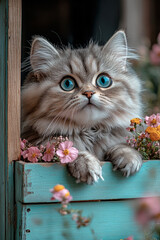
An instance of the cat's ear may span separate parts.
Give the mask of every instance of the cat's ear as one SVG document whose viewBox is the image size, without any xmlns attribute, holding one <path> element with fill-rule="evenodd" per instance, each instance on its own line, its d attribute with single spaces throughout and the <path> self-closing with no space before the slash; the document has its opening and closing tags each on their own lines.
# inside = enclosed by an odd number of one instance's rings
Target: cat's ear
<svg viewBox="0 0 160 240">
<path fill-rule="evenodd" d="M 59 53 L 57 49 L 44 38 L 40 37 L 35 37 L 33 40 L 31 48 L 30 57 L 30 61 L 33 72 L 38 73 L 45 73 L 54 65 L 54 61 L 58 58 L 59 58 Z"/>
<path fill-rule="evenodd" d="M 120 30 L 121 31 L 116 32 L 109 40 L 104 46 L 102 50 L 103 53 L 107 55 L 109 54 L 110 55 L 119 62 L 119 63 L 124 70 L 126 67 L 127 60 L 128 56 L 128 50 L 127 39 L 125 34 L 124 31 Z"/>
</svg>

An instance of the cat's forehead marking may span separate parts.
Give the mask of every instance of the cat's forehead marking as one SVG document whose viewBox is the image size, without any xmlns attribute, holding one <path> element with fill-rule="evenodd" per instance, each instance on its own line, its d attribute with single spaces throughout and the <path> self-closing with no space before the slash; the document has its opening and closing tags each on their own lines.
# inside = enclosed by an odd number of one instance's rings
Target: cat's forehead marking
<svg viewBox="0 0 160 240">
<path fill-rule="evenodd" d="M 91 55 L 90 55 L 86 57 L 86 64 L 88 68 L 92 73 L 96 73 L 98 70 L 97 62 L 95 58 Z"/>
<path fill-rule="evenodd" d="M 72 74 L 77 75 L 80 79 L 82 82 L 86 82 L 88 76 L 94 75 L 98 70 L 98 65 L 95 57 L 91 54 L 87 52 L 81 51 L 80 51 L 75 54 L 73 53 L 71 58 L 69 62 L 70 69 Z"/>
<path fill-rule="evenodd" d="M 82 62 L 78 57 L 74 57 L 71 61 L 70 63 L 72 70 L 73 73 L 77 73 L 78 74 L 82 73 L 82 71 L 84 71 Z"/>
</svg>

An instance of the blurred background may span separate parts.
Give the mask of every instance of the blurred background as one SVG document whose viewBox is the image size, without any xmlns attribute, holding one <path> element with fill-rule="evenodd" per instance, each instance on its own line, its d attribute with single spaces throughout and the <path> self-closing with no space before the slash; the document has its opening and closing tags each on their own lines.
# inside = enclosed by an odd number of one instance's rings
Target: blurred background
<svg viewBox="0 0 160 240">
<path fill-rule="evenodd" d="M 133 65 L 137 73 L 143 82 L 143 87 L 144 91 L 142 95 L 144 104 L 145 105 L 144 114 L 150 114 L 160 112 L 160 36 L 158 37 L 160 30 L 160 0 L 100 0 L 83 0 L 79 1 L 71 0 L 33 0 L 22 0 L 23 7 L 22 18 L 22 62 L 28 57 L 29 53 L 32 36 L 39 35 L 46 37 L 51 42 L 57 46 L 61 47 L 70 44 L 75 47 L 84 46 L 92 39 L 102 45 L 119 29 L 124 29 L 127 35 L 129 46 L 136 49 L 141 59 Z M 22 72 L 22 83 L 27 73 L 27 72 Z"/>
</svg>

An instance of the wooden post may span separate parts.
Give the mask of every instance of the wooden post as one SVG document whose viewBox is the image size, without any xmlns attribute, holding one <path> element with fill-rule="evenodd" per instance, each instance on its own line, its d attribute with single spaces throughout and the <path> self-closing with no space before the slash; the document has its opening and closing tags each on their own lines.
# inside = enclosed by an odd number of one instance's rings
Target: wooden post
<svg viewBox="0 0 160 240">
<path fill-rule="evenodd" d="M 21 0 L 9 0 L 9 4 L 8 31 L 8 162 L 12 162 L 12 160 L 16 160 L 19 156 L 20 148 L 19 137 L 20 139 L 20 96 L 21 62 Z"/>
<path fill-rule="evenodd" d="M 19 141 L 20 135 L 20 83 L 21 61 L 21 0 L 1 0 L 0 3 L 0 217 L 0 227 L 1 225 L 0 238 L 2 240 L 10 240 L 14 239 L 14 226 L 15 224 L 14 217 L 14 160 L 18 159 L 20 152 L 20 145 Z"/>
</svg>

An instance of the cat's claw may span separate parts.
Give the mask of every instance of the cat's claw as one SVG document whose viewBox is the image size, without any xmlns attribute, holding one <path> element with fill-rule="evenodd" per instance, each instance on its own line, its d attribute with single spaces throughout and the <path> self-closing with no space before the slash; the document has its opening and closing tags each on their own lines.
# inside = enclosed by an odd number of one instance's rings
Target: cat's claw
<svg viewBox="0 0 160 240">
<path fill-rule="evenodd" d="M 104 178 L 102 177 L 102 173 L 98 175 L 94 172 L 95 171 L 90 170 L 90 173 L 93 178 L 95 182 L 99 182 L 98 181 L 99 178 L 103 180 L 104 182 Z"/>
<path fill-rule="evenodd" d="M 81 182 L 85 182 L 89 184 L 91 184 L 98 181 L 100 179 L 104 180 L 102 176 L 102 168 L 99 161 L 96 157 L 91 154 L 87 152 L 80 152 L 79 155 L 78 159 L 76 160 L 72 163 L 68 164 L 68 168 L 71 174 L 76 178 L 76 182 L 78 183 Z"/>
<path fill-rule="evenodd" d="M 142 160 L 140 154 L 135 150 L 134 149 L 127 146 L 123 146 L 119 147 L 117 146 L 112 149 L 110 156 L 112 156 L 110 160 L 112 161 L 113 165 L 113 171 L 120 170 L 123 174 L 124 176 L 128 177 L 133 174 L 139 171 L 140 168 L 142 164 Z"/>
</svg>

